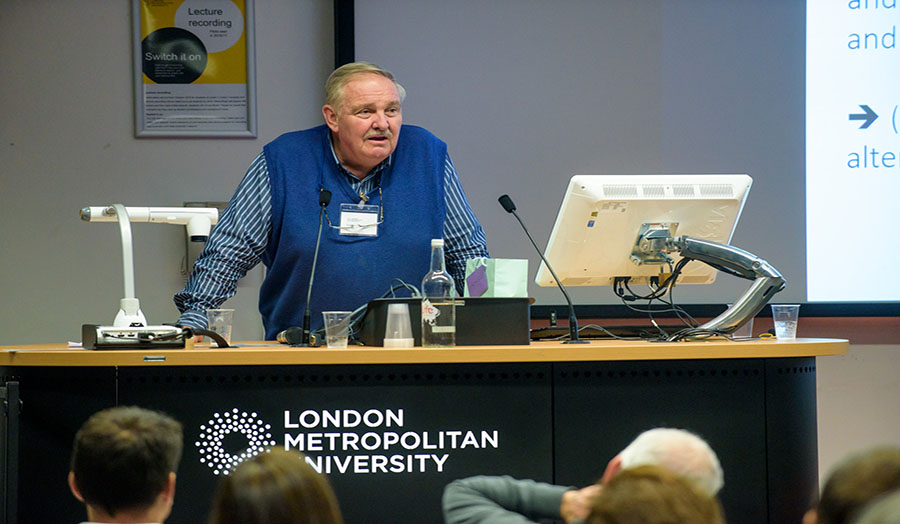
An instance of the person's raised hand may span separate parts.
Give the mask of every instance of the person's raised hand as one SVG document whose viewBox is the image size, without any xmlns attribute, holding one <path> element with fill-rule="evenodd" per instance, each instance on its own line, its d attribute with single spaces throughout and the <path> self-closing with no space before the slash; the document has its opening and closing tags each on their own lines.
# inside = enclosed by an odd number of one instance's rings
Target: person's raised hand
<svg viewBox="0 0 900 524">
<path fill-rule="evenodd" d="M 578 490 L 571 490 L 564 493 L 560 509 L 560 515 L 566 523 L 570 523 L 585 519 L 590 512 L 594 501 L 602 488 L 599 484 L 594 484 Z"/>
</svg>

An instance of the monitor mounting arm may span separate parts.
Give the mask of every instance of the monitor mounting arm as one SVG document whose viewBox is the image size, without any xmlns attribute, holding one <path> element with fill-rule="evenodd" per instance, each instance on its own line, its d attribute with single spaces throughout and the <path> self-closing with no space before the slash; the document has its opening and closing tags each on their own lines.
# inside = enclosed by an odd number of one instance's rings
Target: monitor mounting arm
<svg viewBox="0 0 900 524">
<path fill-rule="evenodd" d="M 726 311 L 699 327 L 700 330 L 731 333 L 756 315 L 769 301 L 774 295 L 785 287 L 785 280 L 774 267 L 764 260 L 748 252 L 733 246 L 684 236 L 672 241 L 683 258 L 701 261 L 713 267 L 730 269 L 734 274 L 753 281 L 750 286 Z"/>
<path fill-rule="evenodd" d="M 753 281 L 749 288 L 723 313 L 698 327 L 698 330 L 725 333 L 733 332 L 757 314 L 775 294 L 784 288 L 785 281 L 782 275 L 766 261 L 748 252 L 733 246 L 686 236 L 673 237 L 669 234 L 670 228 L 667 224 L 655 227 L 646 223 L 637 240 L 632 256 L 636 263 L 658 263 L 667 257 L 666 253 L 677 251 L 684 259 L 701 261 L 713 267 Z"/>
</svg>

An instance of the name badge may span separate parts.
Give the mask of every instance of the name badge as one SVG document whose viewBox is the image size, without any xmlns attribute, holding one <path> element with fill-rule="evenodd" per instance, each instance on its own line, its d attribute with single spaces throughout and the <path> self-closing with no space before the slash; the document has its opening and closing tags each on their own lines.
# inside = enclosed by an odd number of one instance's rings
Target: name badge
<svg viewBox="0 0 900 524">
<path fill-rule="evenodd" d="M 379 206 L 347 203 L 341 204 L 340 227 L 340 234 L 348 236 L 365 236 L 374 237 L 378 236 L 379 214 L 380 210 Z"/>
</svg>

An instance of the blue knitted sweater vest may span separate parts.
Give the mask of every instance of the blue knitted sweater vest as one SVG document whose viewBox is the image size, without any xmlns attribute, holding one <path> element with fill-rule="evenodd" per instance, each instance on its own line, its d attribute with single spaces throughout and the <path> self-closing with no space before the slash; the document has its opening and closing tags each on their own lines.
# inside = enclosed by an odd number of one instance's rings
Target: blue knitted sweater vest
<svg viewBox="0 0 900 524">
<path fill-rule="evenodd" d="M 324 223 L 310 307 L 312 329 L 322 325 L 322 310 L 352 310 L 386 293 L 396 278 L 417 286 L 430 267 L 430 239 L 442 237 L 445 208 L 443 180 L 447 145 L 426 130 L 415 126 L 403 125 L 390 165 L 380 173 L 381 197 L 377 190 L 370 193 L 369 205 L 382 205 L 384 218 L 376 237 L 346 236 Z M 267 248 L 262 258 L 268 270 L 260 291 L 259 307 L 264 323 L 266 339 L 273 340 L 278 332 L 292 326 L 300 326 L 304 311 L 319 222 L 319 188 L 332 191 L 332 198 L 326 209 L 333 225 L 339 225 L 341 203 L 358 203 L 360 199 L 336 164 L 331 150 L 328 127 L 323 125 L 312 129 L 284 134 L 264 147 L 271 187 L 272 229 Z"/>
</svg>

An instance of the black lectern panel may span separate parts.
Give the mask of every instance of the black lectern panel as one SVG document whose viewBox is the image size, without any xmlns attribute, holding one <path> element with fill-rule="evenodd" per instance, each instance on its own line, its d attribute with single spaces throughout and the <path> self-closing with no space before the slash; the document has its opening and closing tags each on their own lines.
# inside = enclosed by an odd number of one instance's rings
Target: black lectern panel
<svg viewBox="0 0 900 524">
<path fill-rule="evenodd" d="M 72 444 L 76 430 L 95 412 L 115 405 L 115 368 L 82 368 L 46 367 L 42 368 L 0 368 L 5 380 L 19 380 L 22 405 L 20 420 L 19 454 L 17 458 L 18 484 L 18 522 L 80 522 L 86 519 L 85 508 L 70 492 L 67 482 Z"/>
<path fill-rule="evenodd" d="M 556 475 L 558 483 L 582 486 L 595 481 L 601 476 L 608 461 L 642 431 L 655 427 L 673 427 L 687 429 L 698 434 L 708 441 L 719 457 L 725 474 L 725 487 L 720 493 L 729 523 L 737 524 L 758 524 L 767 520 L 766 498 L 767 494 L 765 431 L 765 380 L 764 363 L 759 360 L 698 360 L 694 361 L 660 361 L 556 364 L 554 374 L 555 394 L 554 399 Z"/>
<path fill-rule="evenodd" d="M 315 467 L 327 475 L 334 487 L 347 523 L 396 522 L 442 522 L 440 500 L 443 487 L 453 479 L 478 474 L 505 474 L 552 481 L 550 364 L 495 364 L 441 365 L 349 366 L 277 366 L 174 368 L 120 368 L 119 402 L 163 410 L 180 420 L 185 426 L 185 452 L 178 474 L 179 491 L 170 524 L 204 522 L 216 483 L 228 468 L 241 460 L 241 455 L 266 446 L 288 447 L 305 452 Z"/>
<path fill-rule="evenodd" d="M 778 524 L 782 522 L 800 522 L 804 513 L 813 505 L 818 489 L 818 456 L 817 447 L 816 376 L 815 357 L 801 358 L 767 359 L 766 368 L 767 394 L 766 398 L 768 463 L 769 503 L 770 524 Z"/>
</svg>

